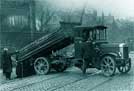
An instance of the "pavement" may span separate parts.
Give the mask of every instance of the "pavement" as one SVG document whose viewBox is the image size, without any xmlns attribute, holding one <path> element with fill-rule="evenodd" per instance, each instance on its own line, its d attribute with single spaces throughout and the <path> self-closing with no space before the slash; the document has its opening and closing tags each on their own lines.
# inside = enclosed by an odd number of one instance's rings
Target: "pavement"
<svg viewBox="0 0 134 91">
<path fill-rule="evenodd" d="M 111 77 L 105 77 L 100 73 L 102 72 L 95 69 L 88 69 L 87 74 L 83 75 L 80 69 L 73 67 L 74 68 L 70 68 L 66 71 L 62 73 L 58 73 L 54 71 L 47 75 L 36 75 L 28 77 L 27 77 L 20 79 L 14 79 L 15 75 L 15 73 L 12 74 L 12 76 L 13 80 L 6 81 L 5 79 L 3 83 L 2 82 L 0 79 L 0 91 L 134 91 L 134 54 L 130 54 L 130 56 L 132 59 L 132 67 L 129 73 L 125 74 L 120 74 L 117 69 L 115 76 Z M 2 77 L 1 72 L 0 70 L 0 77 Z"/>
<path fill-rule="evenodd" d="M 2 83 L 7 83 L 8 81 L 8 79 L 7 81 L 5 77 L 2 73 L 2 69 L 0 69 L 0 85 L 4 84 Z M 16 77 L 15 68 L 13 68 L 11 76 L 11 79 L 15 79 Z M 15 80 L 11 80 L 9 81 L 13 81 Z"/>
</svg>

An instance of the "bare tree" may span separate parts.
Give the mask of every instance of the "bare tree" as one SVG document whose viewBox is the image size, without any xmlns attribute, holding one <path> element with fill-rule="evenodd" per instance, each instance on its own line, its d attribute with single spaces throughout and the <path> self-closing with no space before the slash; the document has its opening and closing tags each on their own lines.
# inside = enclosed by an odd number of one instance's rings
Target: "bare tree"
<svg viewBox="0 0 134 91">
<path fill-rule="evenodd" d="M 59 17 L 60 17 L 62 21 L 69 22 L 71 22 L 72 14 L 72 9 L 69 9 L 65 11 L 60 10 L 62 11 L 59 11 Z"/>
<path fill-rule="evenodd" d="M 85 13 L 85 7 L 81 10 L 72 10 L 72 8 L 65 11 L 60 11 L 60 15 L 58 16 L 60 17 L 62 21 L 66 22 L 70 22 L 71 24 L 71 22 L 78 23 L 82 24 L 83 20 L 83 17 Z"/>
<path fill-rule="evenodd" d="M 47 27 L 48 24 L 51 20 L 54 14 L 54 12 L 51 12 L 49 8 L 46 8 L 46 10 L 43 10 L 41 14 L 39 20 L 40 18 L 40 31 L 44 31 L 44 28 Z"/>
<path fill-rule="evenodd" d="M 56 12 L 52 10 L 50 5 L 47 4 L 49 3 L 45 3 L 45 5 L 43 2 L 43 6 L 41 2 L 37 3 L 39 4 L 37 8 L 38 9 L 37 12 L 38 10 L 37 15 L 38 24 L 37 22 L 38 25 L 37 26 L 39 27 L 39 31 L 45 31 L 47 26 L 48 26 L 48 24 L 51 20 L 53 17 L 55 13 Z"/>
</svg>

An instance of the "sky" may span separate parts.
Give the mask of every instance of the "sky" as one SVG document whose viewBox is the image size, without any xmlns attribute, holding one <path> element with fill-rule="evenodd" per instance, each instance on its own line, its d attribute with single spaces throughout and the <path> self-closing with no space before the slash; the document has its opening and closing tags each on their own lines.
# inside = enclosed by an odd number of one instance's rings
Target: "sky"
<svg viewBox="0 0 134 91">
<path fill-rule="evenodd" d="M 117 17 L 134 17 L 134 0 L 48 0 L 49 2 L 58 8 L 65 9 L 65 10 L 70 9 L 81 9 L 85 4 L 86 8 L 87 9 L 95 9 L 99 12 L 104 12 L 106 14 L 111 14 Z"/>
</svg>

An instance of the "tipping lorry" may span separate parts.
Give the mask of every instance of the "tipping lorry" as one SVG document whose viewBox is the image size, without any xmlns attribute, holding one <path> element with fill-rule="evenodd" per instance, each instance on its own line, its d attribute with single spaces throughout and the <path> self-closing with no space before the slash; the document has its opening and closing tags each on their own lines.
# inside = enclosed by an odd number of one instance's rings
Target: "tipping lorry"
<svg viewBox="0 0 134 91">
<path fill-rule="evenodd" d="M 121 73 L 126 73 L 130 71 L 131 67 L 131 59 L 129 58 L 128 45 L 125 43 L 109 43 L 107 39 L 107 30 L 106 32 L 107 27 L 102 25 L 94 26 L 82 26 L 78 25 L 72 26 L 73 24 L 69 23 L 71 24 L 65 24 L 68 25 L 63 28 L 60 28 L 59 30 L 49 34 L 37 40 L 26 46 L 19 51 L 20 52 L 17 57 L 18 59 L 16 71 L 18 77 L 25 76 L 35 73 L 38 74 L 48 74 L 53 67 L 57 72 L 62 72 L 68 68 L 68 63 L 67 58 L 59 55 L 55 55 L 54 52 L 63 48 L 71 44 L 74 44 L 75 54 L 73 58 L 69 63 L 69 65 L 73 64 L 73 66 L 75 66 L 81 69 L 82 69 L 83 64 L 84 60 L 83 55 L 84 54 L 82 50 L 83 44 L 87 44 L 88 45 L 88 40 L 92 38 L 93 52 L 93 57 L 91 61 L 88 65 L 88 68 L 95 68 L 102 71 L 102 73 L 106 76 L 113 76 L 115 73 L 117 68 Z M 68 29 L 69 25 L 71 25 L 71 29 Z M 88 46 L 87 45 L 85 49 L 90 47 Z M 86 50 L 83 51 L 87 53 Z"/>
</svg>

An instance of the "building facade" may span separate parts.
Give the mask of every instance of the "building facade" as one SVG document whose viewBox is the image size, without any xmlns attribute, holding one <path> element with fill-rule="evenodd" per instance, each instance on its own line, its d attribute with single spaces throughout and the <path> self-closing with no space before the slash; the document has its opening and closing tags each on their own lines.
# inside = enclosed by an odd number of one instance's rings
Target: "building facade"
<svg viewBox="0 0 134 91">
<path fill-rule="evenodd" d="M 0 0 L 0 47 L 1 47 L 0 49 L 4 47 L 8 47 L 9 49 L 16 48 L 20 48 L 27 44 L 28 43 L 34 40 L 34 33 L 36 32 L 35 15 L 35 1 L 33 0 Z M 21 42 L 23 43 L 20 43 Z"/>
</svg>

